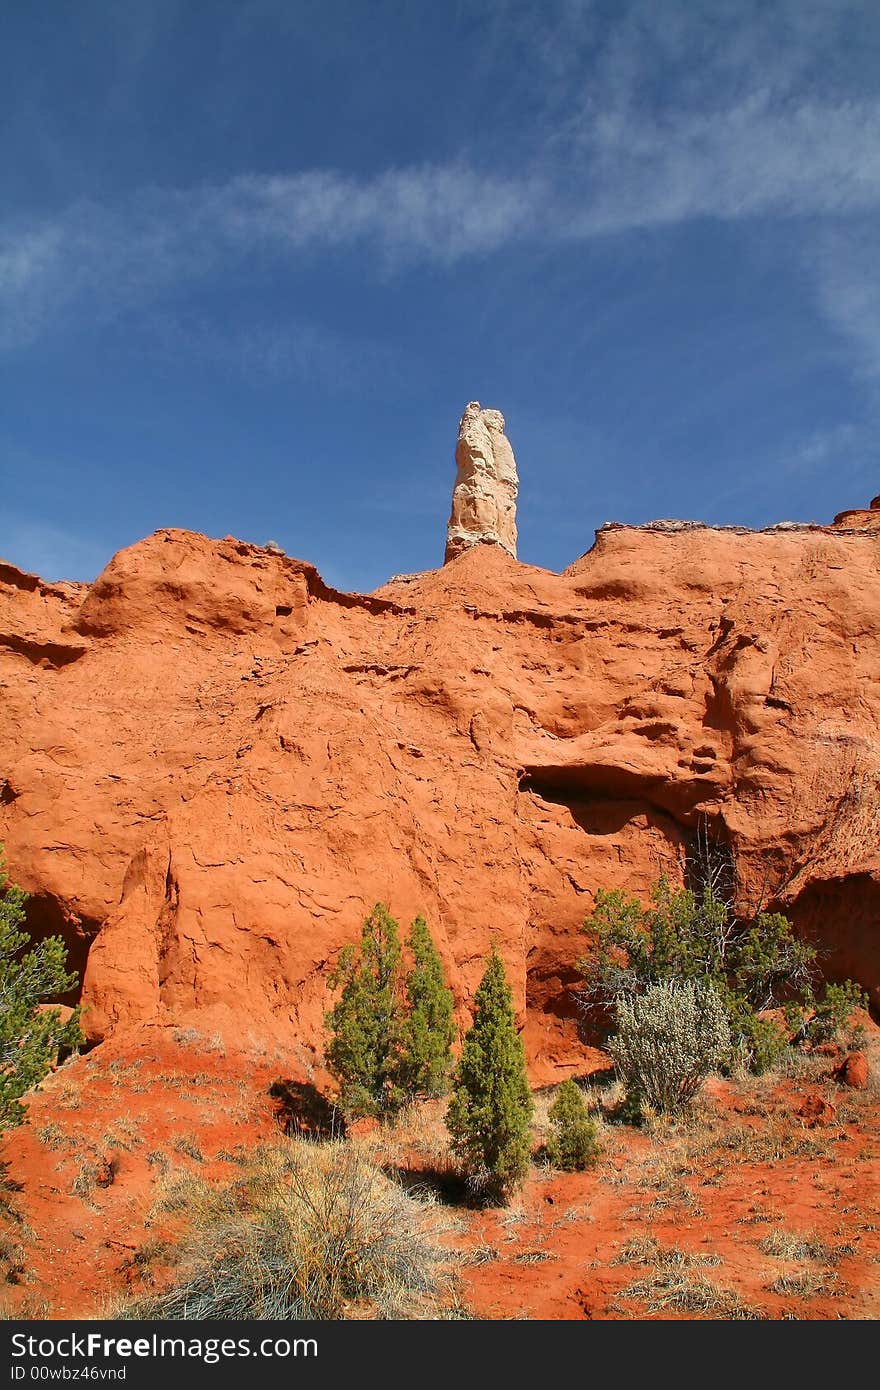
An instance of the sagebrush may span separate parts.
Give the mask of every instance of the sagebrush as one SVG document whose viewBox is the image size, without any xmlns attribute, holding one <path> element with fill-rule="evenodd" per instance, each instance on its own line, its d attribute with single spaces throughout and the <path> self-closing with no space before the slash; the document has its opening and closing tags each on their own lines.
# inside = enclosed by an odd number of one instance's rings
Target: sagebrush
<svg viewBox="0 0 880 1390">
<path fill-rule="evenodd" d="M 619 999 L 617 1007 L 617 1028 L 609 1043 L 609 1051 L 630 1099 L 660 1112 L 675 1112 L 689 1105 L 708 1076 L 723 1065 L 730 1053 L 731 1032 L 725 1007 L 713 986 L 697 982 L 663 980 L 642 994 Z"/>
</svg>

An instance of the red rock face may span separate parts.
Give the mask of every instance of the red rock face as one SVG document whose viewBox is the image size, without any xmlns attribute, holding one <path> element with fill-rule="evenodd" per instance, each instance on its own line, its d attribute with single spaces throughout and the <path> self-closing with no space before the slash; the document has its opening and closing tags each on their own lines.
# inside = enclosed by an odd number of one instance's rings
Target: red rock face
<svg viewBox="0 0 880 1390">
<path fill-rule="evenodd" d="M 880 1005 L 880 533 L 866 529 L 785 527 L 762 533 L 658 523 L 646 528 L 603 528 L 593 548 L 560 576 L 519 563 L 497 546 L 477 546 L 439 570 L 395 581 L 368 597 L 329 590 L 311 566 L 249 544 L 164 531 L 117 555 L 93 586 L 46 585 L 7 566 L 0 569 L 1 829 L 12 877 L 31 893 L 31 930 L 64 932 L 85 978 L 86 1027 L 93 1038 L 167 1022 L 242 1039 L 272 1037 L 306 1064 L 321 1053 L 328 967 L 378 899 L 404 923 L 422 911 L 434 930 L 465 1020 L 493 934 L 510 968 L 535 1080 L 558 1076 L 581 1061 L 571 989 L 586 941 L 579 929 L 597 888 L 619 886 L 644 894 L 661 869 L 679 876 L 689 840 L 701 819 L 733 849 L 742 904 L 779 904 L 819 940 L 830 976 L 855 976 Z"/>
</svg>

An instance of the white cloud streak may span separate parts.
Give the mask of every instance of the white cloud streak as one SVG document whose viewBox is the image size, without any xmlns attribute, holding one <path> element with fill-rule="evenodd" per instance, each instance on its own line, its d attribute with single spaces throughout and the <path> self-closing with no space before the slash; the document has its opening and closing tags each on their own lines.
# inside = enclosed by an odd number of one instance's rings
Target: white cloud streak
<svg viewBox="0 0 880 1390">
<path fill-rule="evenodd" d="M 184 190 L 149 189 L 116 208 L 81 202 L 50 223 L 24 228 L 0 227 L 0 348 L 14 349 L 51 327 L 76 302 L 101 321 L 183 282 L 196 281 L 224 269 L 256 261 L 293 261 L 315 253 L 357 247 L 371 251 L 386 265 L 428 260 L 448 264 L 467 256 L 484 254 L 528 232 L 540 200 L 533 181 L 486 176 L 461 166 L 430 166 L 386 172 L 368 181 L 329 171 L 273 176 L 242 175 L 225 184 Z"/>
<path fill-rule="evenodd" d="M 159 313 L 166 294 L 216 274 L 250 274 L 255 267 L 294 266 L 351 249 L 382 274 L 427 263 L 446 267 L 520 244 L 551 245 L 708 218 L 732 221 L 753 218 L 875 221 L 880 210 L 880 96 L 810 79 L 818 59 L 853 5 L 781 0 L 778 7 L 744 5 L 748 23 L 736 22 L 737 9 L 703 14 L 698 5 L 635 1 L 604 32 L 591 5 L 569 0 L 535 38 L 538 68 L 548 80 L 544 113 L 535 120 L 535 148 L 527 167 L 507 174 L 487 160 L 390 169 L 365 178 L 334 170 L 239 176 L 221 184 L 179 189 L 149 189 L 113 206 L 81 202 L 38 226 L 0 225 L 0 350 L 13 351 L 67 323 L 102 323 L 146 306 Z M 819 257 L 814 265 L 823 313 L 858 342 L 865 363 L 876 362 L 876 306 L 865 278 L 835 274 L 832 259 Z M 652 96 L 651 77 L 658 67 L 667 72 L 669 90 Z"/>
<path fill-rule="evenodd" d="M 814 278 L 821 307 L 830 324 L 855 352 L 857 369 L 864 379 L 880 392 L 880 231 L 875 222 L 858 220 L 843 227 L 832 228 L 819 237 L 817 249 L 809 258 L 808 269 Z"/>
<path fill-rule="evenodd" d="M 758 216 L 840 216 L 880 207 L 880 102 L 845 102 L 833 107 L 808 103 L 789 109 L 775 109 L 769 93 L 758 92 L 726 111 L 675 117 L 661 123 L 613 114 L 600 116 L 583 140 L 590 154 L 596 196 L 571 227 L 586 234 L 660 225 L 707 217 L 729 220 Z"/>
<path fill-rule="evenodd" d="M 507 178 L 457 165 L 390 170 L 371 179 L 357 179 L 332 171 L 272 176 L 245 175 L 223 184 L 184 190 L 150 189 L 116 208 L 81 202 L 53 221 L 23 229 L 0 228 L 0 346 L 12 347 L 42 331 L 75 300 L 87 300 L 98 317 L 117 312 L 180 282 L 195 280 L 249 259 L 288 260 L 355 247 L 371 252 L 385 267 L 430 262 L 448 265 L 520 242 L 554 243 L 707 217 L 730 219 L 759 216 L 842 216 L 880 208 L 880 103 L 811 104 L 775 112 L 763 93 L 722 114 L 694 115 L 658 124 L 605 112 L 581 135 L 574 175 L 567 180 L 556 170 Z"/>
</svg>

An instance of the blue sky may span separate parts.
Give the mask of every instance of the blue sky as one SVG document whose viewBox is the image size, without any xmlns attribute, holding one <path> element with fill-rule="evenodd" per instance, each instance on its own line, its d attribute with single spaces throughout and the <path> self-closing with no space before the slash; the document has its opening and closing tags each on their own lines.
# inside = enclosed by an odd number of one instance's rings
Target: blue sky
<svg viewBox="0 0 880 1390">
<path fill-rule="evenodd" d="M 559 570 L 589 547 L 600 523 L 674 516 L 761 526 L 783 519 L 824 520 L 880 491 L 880 8 L 873 0 L 493 0 L 486 4 L 321 0 L 48 0 L 2 7 L 0 39 L 0 555 L 51 577 L 93 578 L 117 549 L 164 525 L 277 542 L 343 588 L 372 589 L 394 572 L 430 568 L 442 561 L 458 417 L 469 398 L 504 411 L 520 470 L 520 558 Z"/>
</svg>

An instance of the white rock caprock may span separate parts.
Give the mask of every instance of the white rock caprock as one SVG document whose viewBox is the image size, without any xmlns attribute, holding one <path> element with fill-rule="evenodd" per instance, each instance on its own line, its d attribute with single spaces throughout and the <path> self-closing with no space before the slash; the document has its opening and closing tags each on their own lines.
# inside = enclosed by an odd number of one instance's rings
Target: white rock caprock
<svg viewBox="0 0 880 1390">
<path fill-rule="evenodd" d="M 452 508 L 447 530 L 445 562 L 449 562 L 470 547 L 482 543 L 499 544 L 515 558 L 517 541 L 516 506 L 518 479 L 515 457 L 505 433 L 505 419 L 499 410 L 481 409 L 479 402 L 469 402 L 461 419 L 456 452 L 457 476 L 452 499 Z"/>
</svg>

